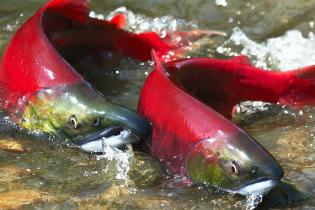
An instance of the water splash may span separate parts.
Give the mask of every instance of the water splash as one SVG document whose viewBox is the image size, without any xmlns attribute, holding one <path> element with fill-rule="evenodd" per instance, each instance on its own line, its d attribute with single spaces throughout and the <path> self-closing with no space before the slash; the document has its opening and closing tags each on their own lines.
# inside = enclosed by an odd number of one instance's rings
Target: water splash
<svg viewBox="0 0 315 210">
<path fill-rule="evenodd" d="M 115 164 L 117 172 L 116 177 L 116 179 L 123 180 L 129 180 L 129 176 L 128 173 L 130 169 L 131 164 L 134 157 L 134 155 L 133 150 L 131 145 L 127 145 L 126 147 L 127 147 L 126 151 L 123 151 L 111 146 L 104 141 L 103 142 L 103 154 L 98 156 L 97 155 L 97 160 L 104 159 L 108 160 L 109 161 L 113 161 Z"/>
<path fill-rule="evenodd" d="M 256 42 L 247 37 L 247 36 L 239 27 L 234 28 L 231 36 L 224 44 L 217 48 L 217 52 L 229 56 L 233 56 L 241 54 L 249 56 L 251 58 L 254 65 L 265 69 L 269 68 L 280 69 L 284 71 L 297 68 L 302 67 L 306 65 L 311 65 L 315 63 L 315 56 L 314 52 L 315 48 L 315 36 L 312 32 L 307 37 L 303 37 L 302 33 L 297 30 L 289 30 L 283 35 L 279 37 L 267 39 L 265 42 L 259 43 Z"/>
<path fill-rule="evenodd" d="M 250 115 L 255 113 L 269 110 L 270 106 L 273 106 L 269 103 L 267 103 L 259 101 L 245 101 L 241 103 L 237 105 L 236 105 L 233 111 L 233 114 L 245 116 L 243 115 Z"/>
<path fill-rule="evenodd" d="M 215 4 L 219 6 L 223 6 L 224 7 L 228 5 L 226 0 L 215 0 Z"/>
<path fill-rule="evenodd" d="M 252 194 L 246 197 L 246 209 L 248 210 L 252 210 L 256 208 L 262 201 L 263 195 L 257 194 Z"/>
</svg>

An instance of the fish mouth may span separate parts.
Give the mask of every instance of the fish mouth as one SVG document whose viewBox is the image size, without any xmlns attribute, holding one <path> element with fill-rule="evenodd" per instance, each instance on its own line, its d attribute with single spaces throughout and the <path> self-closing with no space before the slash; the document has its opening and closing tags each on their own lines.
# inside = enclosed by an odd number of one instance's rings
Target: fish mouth
<svg viewBox="0 0 315 210">
<path fill-rule="evenodd" d="M 231 190 L 227 190 L 230 192 L 239 194 L 244 196 L 248 196 L 254 194 L 264 195 L 266 194 L 273 188 L 280 183 L 280 179 L 276 177 L 260 177 L 253 180 L 251 180 L 245 183 L 239 187 L 235 188 Z"/>
<path fill-rule="evenodd" d="M 132 144 L 138 142 L 140 138 L 133 134 L 131 130 L 120 126 L 116 126 L 114 127 L 110 127 L 98 132 L 89 135 L 84 137 L 84 139 L 80 141 L 77 146 L 82 150 L 86 152 L 95 153 L 101 153 L 105 150 L 104 149 L 105 144 L 118 148 L 121 148 L 127 144 Z"/>
</svg>

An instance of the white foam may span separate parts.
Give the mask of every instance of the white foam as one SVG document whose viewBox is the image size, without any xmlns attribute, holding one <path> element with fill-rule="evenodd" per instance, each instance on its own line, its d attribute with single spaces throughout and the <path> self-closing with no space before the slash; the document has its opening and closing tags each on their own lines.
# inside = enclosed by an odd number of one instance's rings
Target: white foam
<svg viewBox="0 0 315 210">
<path fill-rule="evenodd" d="M 252 60 L 253 64 L 258 67 L 265 68 L 274 68 L 282 70 L 280 71 L 285 71 L 309 65 L 315 64 L 315 36 L 313 33 L 309 33 L 307 37 L 304 37 L 300 31 L 296 30 L 291 30 L 287 31 L 284 35 L 274 38 L 267 39 L 266 42 L 258 43 L 250 39 L 241 29 L 236 27 L 233 31 L 230 37 L 224 44 L 217 48 L 218 52 L 229 56 L 233 56 L 241 54 L 249 56 Z"/>
<path fill-rule="evenodd" d="M 229 56 L 234 56 L 242 54 L 248 56 L 251 60 L 253 65 L 265 69 L 280 69 L 277 71 L 286 71 L 302 67 L 307 65 L 311 65 L 315 64 L 315 36 L 313 33 L 309 33 L 307 37 L 304 37 L 300 31 L 296 30 L 290 30 L 281 36 L 268 39 L 261 43 L 256 42 L 250 39 L 240 28 L 235 27 L 229 39 L 222 45 L 217 48 L 217 52 Z M 237 113 L 243 113 L 242 111 L 246 111 L 244 113 L 248 114 L 266 110 L 270 107 L 267 103 L 259 102 L 246 102 L 240 104 L 241 109 L 237 109 Z"/>
<path fill-rule="evenodd" d="M 96 156 L 98 160 L 103 159 L 105 159 L 111 161 L 115 161 L 116 171 L 117 169 L 116 179 L 125 180 L 129 180 L 129 176 L 128 173 L 130 169 L 130 166 L 132 162 L 134 155 L 131 145 L 127 145 L 127 150 L 125 151 L 120 150 L 108 144 L 104 141 L 103 148 L 103 155 Z"/>
<path fill-rule="evenodd" d="M 224 7 L 228 5 L 226 0 L 215 0 L 215 4 L 219 6 L 223 6 Z"/>
<path fill-rule="evenodd" d="M 263 195 L 259 194 L 252 194 L 246 197 L 246 209 L 248 210 L 252 210 L 256 208 L 262 201 L 263 197 Z"/>
<path fill-rule="evenodd" d="M 166 32 L 171 32 L 179 30 L 190 30 L 199 28 L 195 22 L 189 22 L 182 19 L 177 19 L 171 16 L 165 16 L 152 18 L 141 14 L 136 14 L 129 10 L 125 7 L 120 7 L 113 11 L 109 15 L 105 16 L 101 14 L 98 14 L 92 11 L 89 16 L 100 19 L 108 19 L 108 20 L 112 19 L 115 15 L 119 14 L 123 14 L 126 16 L 127 24 L 124 29 L 137 33 L 151 31 L 156 32 L 159 36 L 163 38 L 166 34 Z"/>
</svg>

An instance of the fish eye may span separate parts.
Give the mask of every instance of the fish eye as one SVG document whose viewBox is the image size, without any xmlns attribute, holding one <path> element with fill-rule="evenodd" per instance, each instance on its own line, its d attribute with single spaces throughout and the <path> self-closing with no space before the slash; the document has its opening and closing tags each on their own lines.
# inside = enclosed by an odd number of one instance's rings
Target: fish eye
<svg viewBox="0 0 315 210">
<path fill-rule="evenodd" d="M 69 122 L 72 128 L 75 129 L 78 127 L 78 121 L 75 115 L 71 115 L 69 118 Z"/>
<path fill-rule="evenodd" d="M 101 120 L 98 118 L 96 118 L 93 123 L 94 126 L 99 126 L 101 124 Z"/>
<path fill-rule="evenodd" d="M 240 171 L 240 169 L 238 163 L 235 161 L 229 161 L 228 168 L 229 172 L 233 175 L 239 175 Z"/>
</svg>

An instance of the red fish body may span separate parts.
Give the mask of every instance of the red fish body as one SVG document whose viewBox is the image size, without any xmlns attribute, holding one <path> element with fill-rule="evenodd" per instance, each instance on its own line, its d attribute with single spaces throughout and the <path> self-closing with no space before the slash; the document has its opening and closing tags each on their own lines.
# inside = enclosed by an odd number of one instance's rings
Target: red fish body
<svg viewBox="0 0 315 210">
<path fill-rule="evenodd" d="M 200 58 L 190 59 L 172 62 L 167 65 L 168 72 L 178 86 L 226 117 L 230 118 L 232 113 L 233 107 L 243 101 L 260 101 L 297 107 L 308 105 L 315 105 L 315 91 L 314 87 L 315 83 L 314 78 L 315 66 L 310 66 L 292 71 L 280 72 L 272 70 L 265 70 L 253 67 L 246 56 L 240 56 L 227 60 Z"/>
<path fill-rule="evenodd" d="M 211 107 L 218 112 L 229 118 L 231 117 L 233 107 L 243 101 L 261 101 L 291 106 L 300 107 L 306 105 L 315 105 L 315 93 L 314 88 L 315 82 L 314 78 L 315 66 L 310 66 L 292 71 L 280 72 L 272 70 L 265 70 L 253 67 L 246 56 L 239 56 L 228 60 L 217 59 L 199 58 L 170 62 L 167 67 L 169 73 L 179 87 L 190 93 L 204 103 Z"/>
<path fill-rule="evenodd" d="M 228 170 L 223 162 L 238 162 L 239 171 L 245 171 L 246 165 L 251 165 L 258 169 L 263 177 L 282 177 L 283 173 L 281 168 L 269 153 L 263 149 L 260 145 L 240 128 L 228 120 L 235 105 L 243 101 L 262 101 L 293 106 L 314 105 L 315 98 L 314 65 L 305 68 L 286 72 L 267 71 L 253 67 L 245 56 L 240 56 L 229 60 L 225 60 L 205 58 L 183 59 L 163 64 L 156 58 L 156 69 L 151 73 L 146 81 L 142 90 L 138 108 L 139 113 L 148 118 L 152 123 L 153 132 L 151 142 L 148 143 L 151 153 L 165 163 L 171 171 L 187 176 L 194 182 L 205 183 L 225 188 L 231 189 L 233 185 L 231 180 L 222 181 L 216 174 L 220 174 L 220 177 L 233 176 L 233 166 L 230 172 L 223 173 Z M 254 189 L 250 187 L 242 190 L 238 189 L 234 191 L 243 194 Z M 241 167 L 244 158 L 252 161 Z M 234 179 L 240 178 L 234 175 Z M 221 155 L 234 153 L 232 155 Z"/>
<path fill-rule="evenodd" d="M 8 94 L 3 94 L 2 99 L 14 104 L 17 103 L 12 93 L 16 96 L 20 97 L 28 94 L 32 94 L 42 89 L 51 87 L 62 84 L 71 84 L 84 80 L 64 58 L 60 53 L 72 53 L 71 57 L 76 58 L 81 55 L 79 48 L 83 51 L 82 55 L 88 51 L 105 50 L 121 53 L 127 56 L 142 60 L 146 60 L 150 59 L 150 53 L 153 48 L 162 54 L 166 53 L 172 48 L 160 39 L 155 33 L 144 33 L 136 34 L 130 33 L 120 28 L 124 23 L 123 17 L 119 16 L 113 18 L 112 22 L 94 19 L 88 16 L 89 11 L 87 7 L 87 1 L 83 0 L 78 1 L 68 0 L 52 0 L 35 13 L 16 33 L 8 45 L 3 55 L 0 65 L 0 82 Z"/>
<path fill-rule="evenodd" d="M 98 133 L 101 137 L 115 139 L 121 145 L 123 141 L 132 136 L 131 132 L 136 133 L 137 139 L 147 138 L 150 134 L 150 125 L 146 120 L 129 110 L 109 102 L 99 92 L 94 90 L 74 68 L 75 63 L 91 55 L 98 57 L 98 62 L 113 63 L 113 60 L 121 55 L 140 60 L 150 60 L 152 48 L 156 51 L 158 56 L 164 60 L 169 59 L 181 52 L 180 47 L 184 45 L 180 43 L 172 44 L 172 38 L 167 35 L 165 39 L 161 39 L 155 32 L 148 32 L 135 34 L 122 29 L 126 22 L 124 15 L 120 14 L 113 17 L 111 21 L 101 20 L 89 17 L 89 10 L 87 6 L 87 0 L 51 0 L 41 8 L 15 33 L 4 52 L 3 56 L 0 62 L 0 106 L 8 111 L 12 120 L 19 126 L 31 132 L 41 131 L 50 134 L 53 138 L 68 141 L 82 142 L 78 136 L 89 136 L 84 139 L 85 151 L 101 150 L 101 141 L 97 140 L 98 146 L 92 143 L 97 139 L 86 133 Z M 183 37 L 183 42 L 187 38 L 196 36 L 192 33 L 178 32 L 177 36 Z M 101 133 L 100 129 L 107 130 Z M 204 32 L 200 34 L 211 34 Z"/>
<path fill-rule="evenodd" d="M 94 90 L 74 68 L 74 63 L 90 55 L 97 55 L 110 62 L 113 56 L 117 54 L 141 60 L 148 60 L 152 49 L 156 50 L 160 56 L 164 55 L 174 48 L 158 37 L 156 33 L 151 32 L 135 34 L 122 29 L 126 21 L 123 15 L 116 16 L 110 21 L 100 20 L 89 17 L 89 10 L 87 6 L 87 0 L 51 0 L 34 14 L 14 35 L 5 50 L 0 63 L 0 83 L 1 89 L 0 94 L 1 98 L 0 105 L 8 111 L 12 120 L 19 126 L 31 132 L 41 131 L 62 141 L 84 142 L 83 150 L 90 151 L 101 150 L 101 138 L 109 138 L 111 142 L 115 140 L 121 143 L 113 145 L 119 145 L 128 138 L 132 139 L 147 138 L 150 134 L 150 125 L 146 120 L 132 111 L 107 101 L 102 94 Z M 99 143 L 96 148 L 94 142 Z"/>
</svg>

